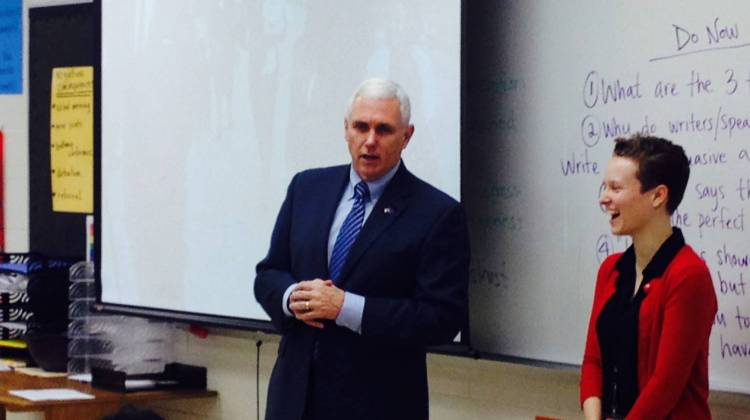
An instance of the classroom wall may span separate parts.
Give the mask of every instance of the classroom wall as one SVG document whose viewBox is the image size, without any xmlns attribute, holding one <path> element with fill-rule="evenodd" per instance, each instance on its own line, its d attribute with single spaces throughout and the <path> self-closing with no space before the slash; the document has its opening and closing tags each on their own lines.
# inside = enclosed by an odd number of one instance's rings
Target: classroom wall
<svg viewBox="0 0 750 420">
<path fill-rule="evenodd" d="M 436 420 L 469 419 L 532 419 L 537 415 L 569 419 L 580 418 L 577 399 L 577 370 L 564 370 L 432 354 L 428 356 L 431 414 Z M 220 392 L 217 399 L 196 401 L 161 403 L 150 406 L 166 418 L 180 420 L 215 419 L 256 419 L 256 373 L 259 373 L 261 412 L 263 414 L 267 383 L 278 346 L 278 336 L 219 329 L 211 331 L 207 338 L 201 339 L 182 331 L 176 334 L 176 360 L 206 366 L 209 374 L 209 387 Z M 16 252 L 27 252 L 29 242 L 28 201 L 28 99 L 27 72 L 24 68 L 24 95 L 0 95 L 0 124 L 5 132 L 6 154 L 5 177 L 5 202 L 6 250 Z M 750 396 L 724 393 L 711 393 L 711 406 L 715 419 L 750 419 Z M 86 1 L 54 0 L 25 0 L 25 7 L 78 3 Z M 8 414 L 8 420 L 42 420 L 41 414 Z M 256 342 L 260 339 L 264 343 L 260 348 L 260 369 L 256 369 Z M 28 61 L 28 37 L 24 34 L 24 67 Z M 24 18 L 24 28 L 28 28 L 28 14 Z"/>
<path fill-rule="evenodd" d="M 579 417 L 577 402 L 577 371 L 549 369 L 431 354 L 428 358 L 432 419 L 531 419 L 537 414 L 570 419 Z M 204 340 L 184 334 L 177 350 L 187 363 L 199 363 L 208 366 L 210 387 L 219 390 L 220 396 L 217 401 L 195 401 L 184 404 L 173 402 L 151 405 L 168 419 L 186 420 L 209 419 L 256 419 L 256 341 L 262 339 L 260 363 L 261 418 L 265 407 L 266 387 L 278 347 L 278 337 L 266 334 L 242 333 L 219 329 Z"/>
<path fill-rule="evenodd" d="M 566 419 L 582 418 L 578 406 L 578 375 L 576 370 L 556 369 L 432 354 L 428 358 L 431 420 L 446 420 L 501 419 L 506 420 L 534 419 L 537 415 Z M 278 347 L 278 338 L 272 335 L 224 330 L 212 330 L 206 339 L 199 339 L 185 332 L 178 334 L 177 347 L 178 359 L 183 362 L 203 365 L 208 368 L 209 387 L 219 392 L 218 399 L 155 403 L 148 406 L 169 420 L 229 420 L 256 419 L 256 372 L 260 371 L 260 410 L 262 418 L 265 407 L 266 387 Z M 750 396 L 724 393 L 711 393 L 711 408 L 715 420 L 733 420 L 750 419 Z M 42 420 L 41 414 L 10 414 L 7 420 Z M 256 369 L 256 341 L 261 339 L 260 370 Z"/>
<path fill-rule="evenodd" d="M 578 369 L 543 368 L 525 365 L 434 354 L 429 354 L 428 362 L 431 419 L 436 420 L 498 419 L 532 419 L 536 416 L 570 419 L 582 418 L 578 404 Z M 219 390 L 219 399 L 209 401 L 171 402 L 150 405 L 167 419 L 184 420 L 212 419 L 256 419 L 256 372 L 260 372 L 260 410 L 262 418 L 265 407 L 266 388 L 278 347 L 278 337 L 273 335 L 222 330 L 215 330 L 204 340 L 182 333 L 177 344 L 177 351 L 180 361 L 208 366 L 210 388 Z M 711 394 L 711 409 L 715 420 L 750 419 L 750 396 L 716 392 Z M 256 340 L 263 341 L 260 354 L 260 369 L 256 369 Z"/>
<path fill-rule="evenodd" d="M 5 190 L 5 252 L 27 252 L 29 248 L 29 200 L 28 109 L 28 50 L 29 46 L 28 37 L 28 8 L 90 2 L 90 0 L 23 0 L 24 9 L 23 24 L 24 31 L 23 38 L 23 93 L 18 95 L 0 95 L 0 123 L 5 135 L 5 163 L 4 168 Z"/>
</svg>

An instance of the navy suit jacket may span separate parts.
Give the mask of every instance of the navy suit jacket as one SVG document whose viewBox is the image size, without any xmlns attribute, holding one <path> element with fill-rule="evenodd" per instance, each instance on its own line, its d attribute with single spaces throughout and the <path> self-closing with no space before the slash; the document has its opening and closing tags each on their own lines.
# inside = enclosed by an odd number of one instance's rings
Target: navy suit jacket
<svg viewBox="0 0 750 420">
<path fill-rule="evenodd" d="M 360 334 L 327 321 L 323 329 L 314 328 L 284 314 L 282 307 L 283 292 L 294 282 L 318 278 L 328 279 L 327 242 L 334 215 L 349 178 L 349 165 L 303 171 L 293 178 L 275 225 L 268 254 L 257 266 L 254 294 L 282 335 L 277 358 L 269 384 L 266 418 L 273 420 L 300 419 L 307 402 L 327 419 L 428 419 L 428 400 L 425 346 L 449 342 L 466 323 L 469 246 L 464 211 L 458 202 L 411 174 L 402 163 L 370 214 L 350 252 L 337 285 L 344 290 L 364 296 L 365 303 Z"/>
</svg>

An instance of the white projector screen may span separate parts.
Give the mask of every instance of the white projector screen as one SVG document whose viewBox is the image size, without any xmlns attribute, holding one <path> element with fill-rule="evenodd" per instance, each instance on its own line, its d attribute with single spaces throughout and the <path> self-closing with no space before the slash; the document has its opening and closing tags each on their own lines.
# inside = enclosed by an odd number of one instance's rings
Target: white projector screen
<svg viewBox="0 0 750 420">
<path fill-rule="evenodd" d="M 269 319 L 252 295 L 255 264 L 265 256 L 275 218 L 293 173 L 309 168 L 349 162 L 343 133 L 344 114 L 350 95 L 360 81 L 373 76 L 395 79 L 410 93 L 416 132 L 403 158 L 411 171 L 458 199 L 460 191 L 461 0 L 309 1 L 101 0 L 101 50 L 98 152 L 97 254 L 101 303 L 112 308 L 132 312 L 154 310 L 167 316 L 260 321 Z"/>
</svg>

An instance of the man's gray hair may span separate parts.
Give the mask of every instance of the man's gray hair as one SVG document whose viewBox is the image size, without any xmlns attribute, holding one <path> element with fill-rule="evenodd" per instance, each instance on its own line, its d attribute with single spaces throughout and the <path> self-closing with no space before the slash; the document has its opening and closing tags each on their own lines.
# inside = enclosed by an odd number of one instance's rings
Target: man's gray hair
<svg viewBox="0 0 750 420">
<path fill-rule="evenodd" d="M 401 121 L 404 125 L 408 125 L 410 121 L 410 115 L 411 113 L 409 96 L 399 84 L 390 80 L 375 78 L 364 80 L 355 91 L 352 96 L 345 116 L 347 120 L 351 117 L 352 108 L 354 103 L 357 98 L 361 97 L 369 99 L 397 99 L 400 104 Z"/>
</svg>

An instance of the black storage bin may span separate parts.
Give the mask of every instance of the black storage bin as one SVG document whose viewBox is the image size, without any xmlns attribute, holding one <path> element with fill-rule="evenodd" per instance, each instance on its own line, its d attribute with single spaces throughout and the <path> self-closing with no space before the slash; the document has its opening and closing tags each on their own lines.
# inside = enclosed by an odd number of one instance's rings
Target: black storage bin
<svg viewBox="0 0 750 420">
<path fill-rule="evenodd" d="M 50 371 L 65 371 L 67 367 L 67 342 L 69 267 L 73 264 L 74 260 L 49 258 L 38 254 L 0 254 L 0 271 L 23 274 L 29 277 L 25 296 L 15 300 L 23 303 L 17 308 L 16 314 L 23 313 L 19 319 L 26 322 L 27 328 L 24 337 L 32 360 L 42 369 Z"/>
</svg>

